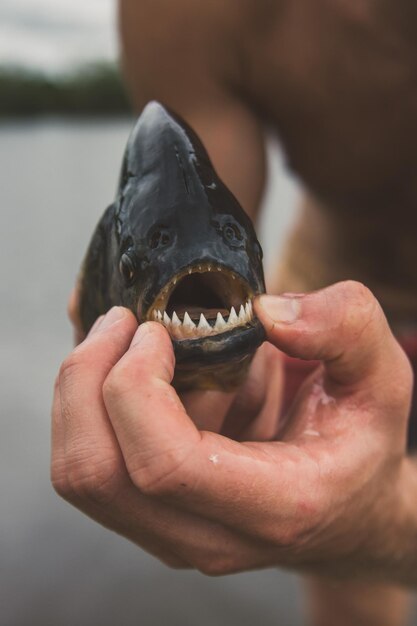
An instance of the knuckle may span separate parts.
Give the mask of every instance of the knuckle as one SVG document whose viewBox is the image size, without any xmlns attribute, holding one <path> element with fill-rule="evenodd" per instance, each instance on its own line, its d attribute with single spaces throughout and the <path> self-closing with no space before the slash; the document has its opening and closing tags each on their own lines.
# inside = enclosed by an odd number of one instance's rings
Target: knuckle
<svg viewBox="0 0 417 626">
<path fill-rule="evenodd" d="M 112 501 L 120 488 L 121 478 L 121 468 L 119 460 L 110 456 L 102 456 L 99 458 L 90 457 L 87 461 L 84 454 L 74 454 L 68 459 L 67 466 L 67 470 L 68 482 L 71 492 L 81 499 L 90 501 L 99 504 L 107 504 Z"/>
<path fill-rule="evenodd" d="M 53 462 L 51 466 L 51 483 L 53 488 L 57 494 L 61 497 L 66 500 L 70 499 L 72 494 L 72 490 L 66 474 L 65 469 L 61 463 Z"/>
<path fill-rule="evenodd" d="M 183 468 L 185 458 L 183 453 L 176 449 L 163 452 L 163 461 L 160 456 L 154 457 L 148 462 L 144 463 L 142 457 L 136 461 L 133 457 L 128 461 L 129 474 L 133 483 L 144 495 L 158 497 L 173 495 L 190 487 L 188 478 L 185 475 Z"/>
<path fill-rule="evenodd" d="M 355 298 L 361 301 L 365 301 L 373 300 L 374 297 L 370 289 L 365 285 L 359 281 L 351 280 L 347 280 L 340 283 L 340 284 L 344 291 L 348 293 L 349 298 Z"/>
<path fill-rule="evenodd" d="M 369 302 L 375 300 L 375 298 L 373 294 L 369 288 L 361 282 L 353 280 L 347 280 L 338 284 L 340 288 L 344 294 L 349 300 L 353 302 L 357 302 L 360 304 Z"/>
<path fill-rule="evenodd" d="M 328 498 L 327 490 L 321 488 L 315 489 L 312 486 L 312 493 L 307 495 L 306 493 L 296 498 L 293 504 L 294 508 L 292 513 L 283 524 L 278 524 L 265 528 L 261 535 L 264 541 L 273 545 L 289 553 L 296 553 L 304 548 L 316 535 L 320 533 L 325 523 L 325 519 L 329 513 Z"/>
<path fill-rule="evenodd" d="M 275 545 L 280 548 L 293 550 L 299 547 L 304 541 L 306 534 L 310 534 L 310 526 L 303 521 L 297 520 L 293 520 L 290 525 L 277 531 L 274 531 L 272 539 Z"/>
<path fill-rule="evenodd" d="M 108 375 L 104 381 L 102 390 L 103 392 L 103 397 L 106 403 L 108 401 L 112 402 L 115 398 L 119 396 L 120 390 L 120 382 L 119 377 L 116 372 L 116 368 L 114 368 Z"/>
<path fill-rule="evenodd" d="M 61 383 L 65 384 L 72 379 L 74 375 L 80 368 L 84 364 L 84 359 L 82 353 L 80 349 L 75 349 L 71 354 L 66 357 L 61 365 L 59 372 L 58 378 Z"/>
<path fill-rule="evenodd" d="M 171 569 L 178 570 L 188 570 L 192 567 L 187 563 L 174 555 L 164 555 L 163 557 L 159 557 L 159 559 L 163 564 Z"/>
<path fill-rule="evenodd" d="M 395 346 L 389 363 L 388 374 L 390 383 L 384 388 L 389 390 L 388 398 L 384 393 L 384 400 L 386 407 L 389 405 L 391 409 L 397 411 L 408 407 L 411 402 L 414 385 L 414 372 L 409 359 L 403 349 L 395 339 Z M 391 373 L 395 371 L 395 376 Z"/>
<path fill-rule="evenodd" d="M 398 354 L 398 368 L 399 368 L 404 388 L 409 392 L 411 391 L 414 385 L 414 371 L 411 363 L 408 357 L 403 349 L 398 342 L 396 342 Z"/>
<path fill-rule="evenodd" d="M 160 497 L 169 495 L 176 492 L 180 483 L 177 478 L 175 468 L 166 473 L 162 472 L 154 467 L 146 467 L 129 473 L 133 483 L 140 491 L 142 493 L 147 496 Z"/>
<path fill-rule="evenodd" d="M 103 385 L 103 395 L 105 402 L 113 402 L 126 393 L 132 388 L 132 383 L 130 371 L 125 367 L 121 365 L 115 365 L 106 378 Z M 135 380 L 136 378 L 136 371 L 135 373 Z"/>
<path fill-rule="evenodd" d="M 344 343 L 349 342 L 351 346 L 357 345 L 365 339 L 368 346 L 377 345 L 381 337 L 386 335 L 388 329 L 388 325 L 381 307 L 379 303 L 371 291 L 364 284 L 354 281 L 345 281 L 339 285 L 340 289 L 337 307 L 339 311 L 339 320 L 338 329 L 340 334 L 339 336 L 344 338 Z"/>
<path fill-rule="evenodd" d="M 402 373 L 404 384 L 404 390 L 411 403 L 411 397 L 413 392 L 415 381 L 415 377 L 414 370 L 410 361 L 402 349 Z"/>
<path fill-rule="evenodd" d="M 265 533 L 264 540 L 273 545 L 278 551 L 282 551 L 288 558 L 302 552 L 305 547 L 316 533 L 320 525 L 313 520 L 306 521 L 300 518 L 291 520 L 290 524 L 282 527 Z"/>
<path fill-rule="evenodd" d="M 356 281 L 346 281 L 342 284 L 345 300 L 347 305 L 345 308 L 345 322 L 352 327 L 357 328 L 361 330 L 369 324 L 375 317 L 375 313 L 379 311 L 382 313 L 378 302 L 373 294 L 368 287 L 361 283 Z"/>
<path fill-rule="evenodd" d="M 210 557 L 205 557 L 195 563 L 194 567 L 202 574 L 209 577 L 218 577 L 234 573 L 238 571 L 234 560 L 228 557 L 216 555 L 216 556 L 211 555 Z"/>
</svg>

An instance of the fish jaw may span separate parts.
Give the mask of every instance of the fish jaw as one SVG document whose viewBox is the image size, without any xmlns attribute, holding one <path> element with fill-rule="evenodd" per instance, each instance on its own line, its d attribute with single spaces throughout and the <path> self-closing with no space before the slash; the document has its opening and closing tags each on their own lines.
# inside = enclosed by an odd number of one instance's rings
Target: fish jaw
<svg viewBox="0 0 417 626">
<path fill-rule="evenodd" d="M 265 339 L 264 329 L 254 313 L 252 301 L 259 291 L 257 284 L 254 289 L 243 277 L 225 266 L 200 263 L 183 269 L 168 281 L 145 313 L 143 321 L 155 321 L 163 325 L 170 334 L 174 348 L 177 366 L 176 381 L 182 389 L 187 381 L 192 381 L 192 388 L 217 388 L 225 386 L 232 389 L 241 379 L 240 372 L 245 361 L 249 363 L 255 351 Z M 227 368 L 229 374 L 226 382 L 217 380 L 220 366 Z M 197 376 L 191 372 L 199 367 L 200 372 Z M 217 375 L 212 369 L 217 367 Z M 230 367 L 231 362 L 235 364 L 234 368 Z"/>
</svg>

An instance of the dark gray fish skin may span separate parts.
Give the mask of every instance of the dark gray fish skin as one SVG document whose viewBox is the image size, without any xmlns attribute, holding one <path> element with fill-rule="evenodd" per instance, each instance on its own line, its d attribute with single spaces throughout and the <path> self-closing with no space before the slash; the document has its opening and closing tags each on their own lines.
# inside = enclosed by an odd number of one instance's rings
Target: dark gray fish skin
<svg viewBox="0 0 417 626">
<path fill-rule="evenodd" d="M 213 299 L 213 308 L 228 308 L 265 291 L 261 249 L 251 222 L 233 195 L 217 176 L 204 147 L 194 131 L 182 120 L 158 103 L 152 102 L 146 106 L 130 136 L 125 153 L 115 202 L 108 208 L 96 228 L 82 268 L 80 303 L 80 317 L 86 333 L 98 316 L 117 304 L 130 308 L 141 322 L 152 318 L 156 308 L 168 307 L 177 287 L 173 283 L 177 277 L 179 284 L 192 279 L 186 292 L 187 305 L 195 292 L 197 308 L 210 309 L 210 292 Z M 173 340 L 178 365 L 187 368 L 214 366 L 230 361 L 247 362 L 264 339 L 264 331 L 259 321 L 254 319 L 249 323 L 226 332 L 195 339 Z M 201 386 L 195 380 L 191 386 Z M 219 386 L 215 381 L 208 386 Z"/>
</svg>

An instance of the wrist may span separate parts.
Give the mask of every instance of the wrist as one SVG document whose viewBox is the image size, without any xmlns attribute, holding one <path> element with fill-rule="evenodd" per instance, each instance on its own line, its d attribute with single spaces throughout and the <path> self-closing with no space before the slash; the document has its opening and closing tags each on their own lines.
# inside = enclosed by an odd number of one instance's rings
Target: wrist
<svg viewBox="0 0 417 626">
<path fill-rule="evenodd" d="M 396 524 L 395 533 L 397 537 L 396 545 L 392 555 L 392 570 L 399 583 L 410 587 L 417 588 L 417 459 L 414 457 L 405 457 L 403 463 L 399 482 L 398 501 L 398 508 L 396 518 Z"/>
<path fill-rule="evenodd" d="M 373 565 L 376 580 L 383 582 L 392 583 L 412 588 L 417 588 L 417 465 L 416 460 L 409 457 L 404 457 L 398 470 L 394 485 L 389 487 L 390 496 L 387 489 L 386 498 L 382 499 L 377 511 L 377 523 L 373 535 L 370 561 Z"/>
<path fill-rule="evenodd" d="M 363 522 L 359 527 L 359 538 L 353 553 L 350 571 L 346 572 L 347 577 L 372 584 L 391 584 L 413 588 L 417 588 L 417 460 L 405 456 L 397 466 L 391 469 L 389 475 L 386 475 L 382 487 L 377 489 L 372 498 L 368 500 L 367 513 L 363 510 Z"/>
</svg>

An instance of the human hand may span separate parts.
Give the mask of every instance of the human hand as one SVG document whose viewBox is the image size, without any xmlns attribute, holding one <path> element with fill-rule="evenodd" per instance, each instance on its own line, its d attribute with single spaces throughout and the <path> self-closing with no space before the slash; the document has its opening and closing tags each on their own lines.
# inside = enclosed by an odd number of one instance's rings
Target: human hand
<svg viewBox="0 0 417 626">
<path fill-rule="evenodd" d="M 235 439 L 241 438 L 259 440 L 269 439 L 276 433 L 282 398 L 282 363 L 279 351 L 270 344 L 265 343 L 258 350 L 254 358 L 245 381 L 237 392 L 226 392 L 214 390 L 204 391 L 190 391 L 182 393 L 180 397 L 188 414 L 200 430 L 208 430 L 224 434 Z M 81 343 L 85 338 L 79 313 L 79 301 L 80 283 L 78 279 L 68 299 L 67 312 L 73 328 L 75 346 Z"/>
<path fill-rule="evenodd" d="M 236 391 L 226 392 L 214 390 L 204 391 L 199 390 L 183 392 L 179 397 L 186 411 L 199 430 L 207 430 L 219 433 L 234 440 L 245 441 L 266 441 L 274 438 L 278 432 L 281 412 L 283 378 L 282 355 L 274 346 L 266 342 L 257 350 L 243 384 Z"/>
<path fill-rule="evenodd" d="M 355 283 L 343 283 L 304 297 L 268 300 L 281 310 L 275 323 L 262 308 L 262 297 L 255 308 L 267 331 L 269 340 L 296 357 L 322 359 L 324 364 L 304 383 L 279 440 L 238 442 L 215 433 L 197 430 L 170 384 L 174 366 L 173 348 L 165 329 L 153 322 L 138 327 L 133 315 L 124 309 L 114 309 L 96 324 L 85 341 L 63 363 L 54 396 L 52 479 L 57 492 L 96 520 L 132 540 L 171 565 L 194 567 L 208 574 L 221 574 L 273 565 L 284 565 L 317 572 L 372 577 L 396 576 L 383 568 L 397 552 L 403 510 L 402 495 L 406 426 L 411 392 L 411 372 L 407 359 L 393 337 L 377 302 L 365 288 Z"/>
</svg>

